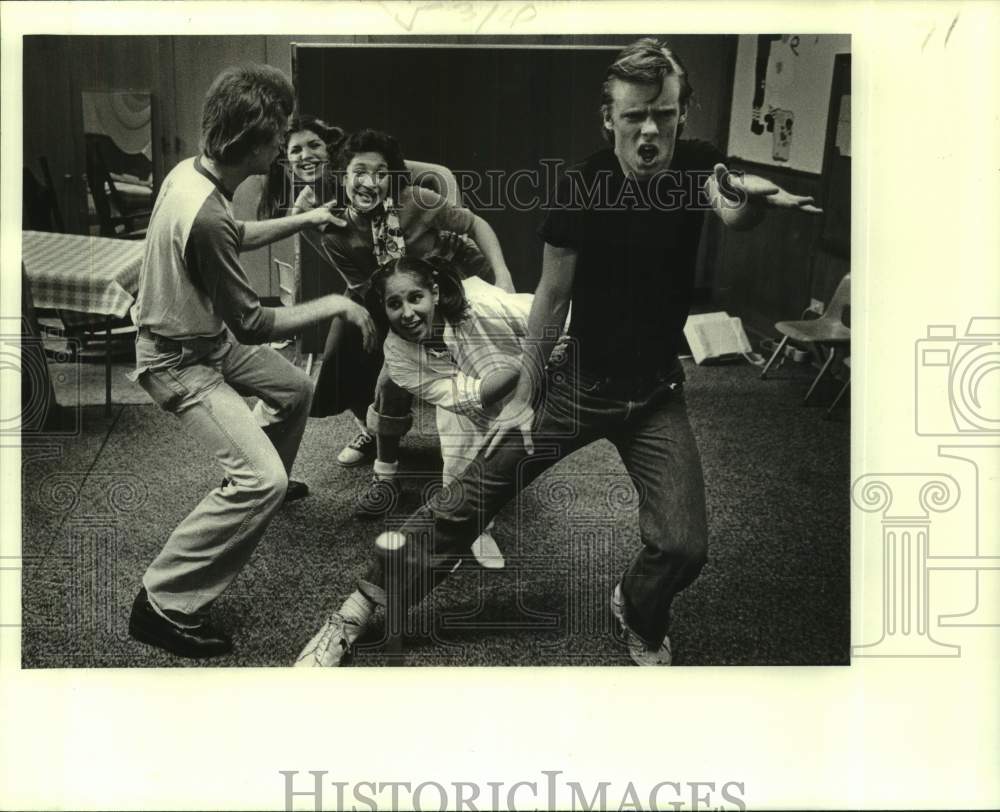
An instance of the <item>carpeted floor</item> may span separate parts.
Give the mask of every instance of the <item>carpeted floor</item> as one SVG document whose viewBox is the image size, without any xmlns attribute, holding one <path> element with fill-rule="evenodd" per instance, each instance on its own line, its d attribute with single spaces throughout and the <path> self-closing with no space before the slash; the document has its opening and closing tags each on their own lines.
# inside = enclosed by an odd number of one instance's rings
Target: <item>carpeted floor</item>
<svg viewBox="0 0 1000 812">
<path fill-rule="evenodd" d="M 710 560 L 701 576 L 675 603 L 671 635 L 677 665 L 766 664 L 847 664 L 849 654 L 849 421 L 846 407 L 825 421 L 822 408 L 799 405 L 813 371 L 790 364 L 766 382 L 749 366 L 697 367 L 688 363 L 688 403 L 705 470 L 710 522 Z M 25 438 L 23 462 L 23 666 L 28 667 L 128 667 L 197 665 L 131 641 L 126 633 L 129 608 L 144 569 L 173 527 L 220 477 L 212 461 L 156 407 L 136 397 L 137 404 L 117 402 L 109 417 L 101 406 L 81 406 L 78 433 Z M 627 665 L 630 660 L 613 636 L 607 601 L 616 578 L 639 544 L 634 494 L 611 444 L 600 442 L 570 457 L 539 479 L 497 517 L 495 534 L 509 562 L 502 572 L 465 565 L 416 610 L 405 648 L 408 665 Z M 368 468 L 345 470 L 332 462 L 353 431 L 353 422 L 343 416 L 310 421 L 294 474 L 311 485 L 312 497 L 281 509 L 247 568 L 214 608 L 218 621 L 235 635 L 236 653 L 201 666 L 288 666 L 328 612 L 350 592 L 381 526 L 353 518 L 351 501 L 370 476 Z M 413 509 L 440 468 L 431 412 L 422 411 L 417 429 L 403 442 L 404 496 L 389 523 Z M 359 647 L 353 664 L 370 667 L 387 663 L 377 638 Z M 836 389 L 832 383 L 816 401 L 828 404 Z"/>
</svg>

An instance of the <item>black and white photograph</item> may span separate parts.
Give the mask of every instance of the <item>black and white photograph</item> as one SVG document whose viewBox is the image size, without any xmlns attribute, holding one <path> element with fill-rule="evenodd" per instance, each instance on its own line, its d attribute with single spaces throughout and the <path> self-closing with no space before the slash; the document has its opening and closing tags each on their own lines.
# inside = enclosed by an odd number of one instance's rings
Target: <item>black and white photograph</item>
<svg viewBox="0 0 1000 812">
<path fill-rule="evenodd" d="M 850 35 L 702 35 L 636 34 L 523 37 L 30 36 L 24 38 L 23 315 L 38 344 L 23 410 L 35 420 L 22 468 L 23 667 L 274 666 L 845 665 L 849 663 Z"/>
<path fill-rule="evenodd" d="M 999 797 L 996 691 L 986 689 L 1000 649 L 1000 574 L 995 487 L 1000 470 L 1000 311 L 997 172 L 1000 6 L 965 2 L 874 4 L 493 1 L 2 3 L 2 255 L 0 647 L 0 808 L 567 809 L 994 808 Z"/>
</svg>

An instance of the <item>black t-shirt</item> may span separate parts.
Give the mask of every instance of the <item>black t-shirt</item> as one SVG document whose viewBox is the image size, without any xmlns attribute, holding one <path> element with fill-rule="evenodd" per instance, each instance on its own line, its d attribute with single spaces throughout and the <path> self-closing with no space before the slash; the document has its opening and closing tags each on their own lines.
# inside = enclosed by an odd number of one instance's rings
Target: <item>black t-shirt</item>
<svg viewBox="0 0 1000 812">
<path fill-rule="evenodd" d="M 620 377 L 643 376 L 672 367 L 690 306 L 698 245 L 704 213 L 710 209 L 703 187 L 715 164 L 725 160 L 719 151 L 705 141 L 677 141 L 670 170 L 645 183 L 626 178 L 612 149 L 601 151 L 565 173 L 539 234 L 550 245 L 574 249 L 578 253 L 572 293 L 571 336 L 578 342 L 580 367 L 592 375 Z"/>
</svg>

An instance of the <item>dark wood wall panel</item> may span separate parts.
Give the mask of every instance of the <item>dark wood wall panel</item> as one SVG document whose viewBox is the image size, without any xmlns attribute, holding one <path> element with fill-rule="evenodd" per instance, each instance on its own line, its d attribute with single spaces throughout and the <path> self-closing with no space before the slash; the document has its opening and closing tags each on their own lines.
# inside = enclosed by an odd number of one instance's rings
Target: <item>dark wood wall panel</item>
<svg viewBox="0 0 1000 812">
<path fill-rule="evenodd" d="M 797 319 L 813 297 L 827 303 L 841 277 L 849 271 L 849 256 L 833 254 L 823 247 L 824 216 L 810 216 L 797 212 L 770 210 L 761 224 L 750 232 L 737 232 L 726 229 L 714 217 L 709 221 L 705 239 L 709 245 L 714 244 L 712 273 L 714 298 L 717 303 L 758 331 L 770 335 L 775 321 Z M 729 168 L 764 175 L 790 191 L 823 200 L 826 185 L 822 177 L 732 161 Z"/>
<path fill-rule="evenodd" d="M 713 218 L 707 230 L 707 240 L 717 242 L 716 263 L 713 286 L 716 300 L 734 315 L 739 315 L 752 326 L 770 333 L 774 320 L 796 318 L 809 305 L 811 286 L 810 260 L 821 230 L 821 220 L 798 213 L 772 210 L 756 228 L 748 232 L 730 231 Z M 790 191 L 805 195 L 819 195 L 821 188 L 819 177 L 732 161 L 729 168 L 750 173 L 759 172 Z"/>
<path fill-rule="evenodd" d="M 707 252 L 715 299 L 761 333 L 774 335 L 773 322 L 798 318 L 813 298 L 828 303 L 843 276 L 850 272 L 851 230 L 851 157 L 841 153 L 836 143 L 837 118 L 842 97 L 851 94 L 851 58 L 847 53 L 836 56 L 831 95 L 823 174 L 815 175 L 735 161 L 730 162 L 731 168 L 764 175 L 794 193 L 813 196 L 825 212 L 815 217 L 793 212 L 770 211 L 762 224 L 749 233 L 728 232 L 716 222 L 710 223 L 703 247 Z"/>
</svg>

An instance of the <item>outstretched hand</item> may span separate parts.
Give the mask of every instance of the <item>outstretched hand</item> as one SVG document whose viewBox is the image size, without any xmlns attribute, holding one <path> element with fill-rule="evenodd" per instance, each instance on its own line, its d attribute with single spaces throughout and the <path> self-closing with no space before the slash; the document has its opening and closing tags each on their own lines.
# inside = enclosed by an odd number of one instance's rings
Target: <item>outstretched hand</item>
<svg viewBox="0 0 1000 812">
<path fill-rule="evenodd" d="M 373 353 L 377 347 L 378 333 L 374 321 L 366 308 L 347 298 L 342 313 L 343 318 L 350 323 L 355 325 L 361 332 L 363 348 L 366 353 Z"/>
<path fill-rule="evenodd" d="M 533 454 L 534 450 L 532 432 L 534 420 L 534 386 L 530 375 L 522 374 L 514 391 L 492 423 L 484 439 L 487 448 L 485 456 L 487 460 L 495 451 L 506 434 L 512 431 L 519 431 L 527 454 Z"/>
<path fill-rule="evenodd" d="M 789 192 L 763 177 L 752 175 L 730 173 L 725 164 L 719 163 L 714 166 L 715 179 L 719 189 L 728 199 L 738 198 L 744 195 L 757 200 L 770 207 L 785 209 L 793 209 L 812 214 L 822 214 L 822 209 L 816 206 L 814 197 L 796 195 Z"/>
<path fill-rule="evenodd" d="M 327 225 L 332 225 L 338 227 L 345 227 L 348 223 L 343 219 L 333 214 L 331 210 L 336 204 L 336 200 L 331 200 L 321 205 L 317 205 L 315 193 L 312 187 L 306 186 L 298 195 L 293 207 L 293 211 L 308 214 L 307 221 L 310 226 L 321 228 Z"/>
<path fill-rule="evenodd" d="M 298 213 L 306 212 L 315 208 L 317 204 L 315 192 L 311 186 L 304 186 L 298 195 L 293 205 L 293 212 Z"/>
</svg>

